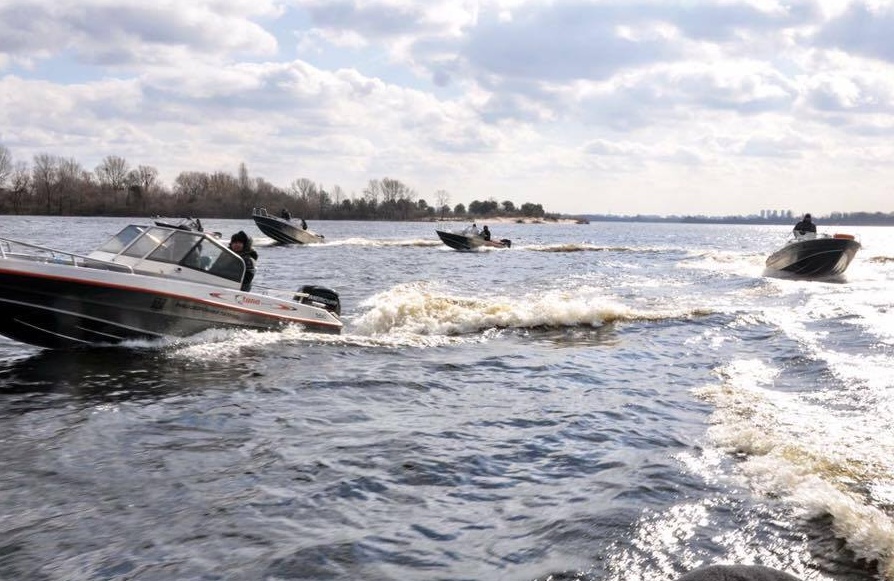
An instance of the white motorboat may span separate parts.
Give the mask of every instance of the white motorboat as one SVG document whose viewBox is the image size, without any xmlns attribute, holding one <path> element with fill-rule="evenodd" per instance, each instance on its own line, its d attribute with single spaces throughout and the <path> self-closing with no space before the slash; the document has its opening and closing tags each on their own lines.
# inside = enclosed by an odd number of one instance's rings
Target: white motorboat
<svg viewBox="0 0 894 581">
<path fill-rule="evenodd" d="M 257 227 L 267 236 L 282 244 L 308 244 L 324 242 L 324 236 L 306 228 L 306 223 L 303 219 L 296 223 L 289 218 L 279 217 L 269 214 L 265 208 L 253 208 L 252 217 Z"/>
<path fill-rule="evenodd" d="M 15 340 L 44 347 L 65 348 L 97 344 L 115 344 L 125 340 L 188 336 L 212 328 L 241 328 L 273 331 L 293 323 L 309 330 L 336 333 L 341 331 L 339 295 L 326 287 L 306 286 L 296 293 L 265 289 L 248 293 L 239 289 L 246 269 L 243 259 L 209 233 L 158 224 L 127 226 L 90 254 L 84 255 L 0 237 L 0 333 Z"/>
</svg>

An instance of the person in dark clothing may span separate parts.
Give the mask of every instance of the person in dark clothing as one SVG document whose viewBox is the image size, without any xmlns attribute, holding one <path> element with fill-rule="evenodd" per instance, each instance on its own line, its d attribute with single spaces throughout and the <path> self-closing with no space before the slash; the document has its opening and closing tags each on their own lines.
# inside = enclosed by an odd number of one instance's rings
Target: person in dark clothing
<svg viewBox="0 0 894 581">
<path fill-rule="evenodd" d="M 255 264 L 258 258 L 258 254 L 252 247 L 253 242 L 251 237 L 241 230 L 231 236 L 229 248 L 243 259 L 246 269 L 242 281 L 241 290 L 247 292 L 251 290 L 251 286 L 255 273 Z"/>
<path fill-rule="evenodd" d="M 816 233 L 816 227 L 812 220 L 811 214 L 806 213 L 801 221 L 796 224 L 793 229 L 798 235 L 803 235 L 809 232 Z"/>
<path fill-rule="evenodd" d="M 491 240 L 491 233 L 487 225 L 485 225 L 482 230 L 481 235 L 484 239 L 484 240 L 489 241 Z"/>
<path fill-rule="evenodd" d="M 302 218 L 301 221 L 301 227 L 303 230 L 307 230 L 308 228 L 306 221 Z"/>
</svg>

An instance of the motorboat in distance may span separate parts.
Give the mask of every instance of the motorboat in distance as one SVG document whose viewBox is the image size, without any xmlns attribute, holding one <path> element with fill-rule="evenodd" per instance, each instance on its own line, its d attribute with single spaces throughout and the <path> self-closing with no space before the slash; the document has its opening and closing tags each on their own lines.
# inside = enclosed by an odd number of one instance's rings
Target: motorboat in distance
<svg viewBox="0 0 894 581">
<path fill-rule="evenodd" d="M 479 234 L 474 232 L 469 228 L 460 232 L 453 232 L 438 230 L 436 232 L 440 239 L 449 247 L 458 250 L 473 250 L 484 246 L 488 247 L 505 248 L 511 247 L 511 240 L 507 239 L 493 240 L 488 240 Z"/>
<path fill-rule="evenodd" d="M 307 229 L 303 219 L 296 223 L 288 219 L 269 214 L 265 208 L 253 208 L 252 217 L 256 225 L 265 235 L 282 244 L 307 244 L 324 242 L 324 236 Z"/>
<path fill-rule="evenodd" d="M 194 218 L 188 217 L 184 218 L 174 219 L 157 216 L 153 221 L 154 224 L 158 226 L 201 232 L 205 230 L 199 218 Z M 210 234 L 217 238 L 222 238 L 222 233 L 218 231 L 210 232 Z"/>
<path fill-rule="evenodd" d="M 251 292 L 239 290 L 246 268 L 243 259 L 207 232 L 157 225 L 128 225 L 90 254 L 82 255 L 7 238 L 0 237 L 0 334 L 21 342 L 49 348 L 65 348 L 118 343 L 126 340 L 183 337 L 214 328 L 241 328 L 257 330 L 277 330 L 294 323 L 312 331 L 339 333 L 342 327 L 338 294 L 324 287 L 306 286 L 297 292 L 266 290 Z"/>
<path fill-rule="evenodd" d="M 850 234 L 819 235 L 809 232 L 802 235 L 796 233 L 783 247 L 772 254 L 766 260 L 766 266 L 768 270 L 806 278 L 823 278 L 837 276 L 843 274 L 861 247 L 860 243 Z"/>
<path fill-rule="evenodd" d="M 155 225 L 163 227 L 174 228 L 202 232 L 204 229 L 201 223 L 200 219 L 190 217 L 175 219 L 159 216 L 157 216 L 153 221 Z"/>
</svg>

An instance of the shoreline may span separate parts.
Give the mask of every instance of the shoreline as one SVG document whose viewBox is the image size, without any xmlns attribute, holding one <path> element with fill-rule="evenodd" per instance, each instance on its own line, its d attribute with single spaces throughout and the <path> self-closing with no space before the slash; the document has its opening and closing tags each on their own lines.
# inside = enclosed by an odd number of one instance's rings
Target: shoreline
<svg viewBox="0 0 894 581">
<path fill-rule="evenodd" d="M 486 224 L 588 224 L 589 220 L 576 218 L 514 217 L 498 216 L 496 217 L 454 218 L 433 219 L 432 222 L 459 223 L 466 223 L 470 225 L 473 223 L 478 223 L 482 226 Z"/>
</svg>

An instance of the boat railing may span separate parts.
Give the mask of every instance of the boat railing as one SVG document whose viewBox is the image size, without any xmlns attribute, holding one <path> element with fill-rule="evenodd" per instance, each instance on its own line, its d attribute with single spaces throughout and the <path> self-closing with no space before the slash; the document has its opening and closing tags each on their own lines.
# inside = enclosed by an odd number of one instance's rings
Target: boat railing
<svg viewBox="0 0 894 581">
<path fill-rule="evenodd" d="M 252 215 L 255 216 L 266 217 L 270 217 L 269 213 L 267 212 L 266 208 L 259 208 L 255 207 L 257 208 L 253 208 Z"/>
<path fill-rule="evenodd" d="M 80 254 L 4 237 L 0 237 L 0 258 L 4 259 L 11 258 L 57 264 L 65 264 L 77 267 L 92 268 L 132 273 L 135 271 L 128 265 L 117 263 Z M 14 252 L 13 245 L 46 253 L 43 255 Z"/>
</svg>

